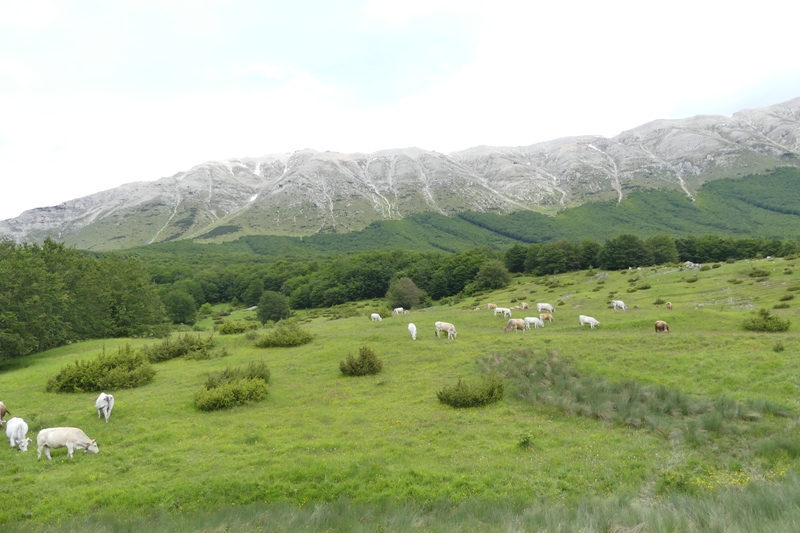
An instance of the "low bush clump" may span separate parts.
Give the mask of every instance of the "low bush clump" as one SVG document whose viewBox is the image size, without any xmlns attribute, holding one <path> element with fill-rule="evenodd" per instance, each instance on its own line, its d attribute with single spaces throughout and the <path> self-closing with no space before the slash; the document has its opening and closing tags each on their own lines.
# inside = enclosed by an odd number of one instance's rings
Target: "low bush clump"
<svg viewBox="0 0 800 533">
<path fill-rule="evenodd" d="M 753 278 L 762 278 L 767 277 L 770 275 L 770 271 L 764 269 L 754 268 L 749 272 L 748 271 L 748 276 L 752 277 Z"/>
<path fill-rule="evenodd" d="M 438 401 L 457 408 L 476 407 L 485 405 L 502 399 L 504 392 L 504 382 L 498 375 L 491 374 L 474 381 L 468 381 L 460 378 L 455 385 L 443 387 L 437 394 Z"/>
<path fill-rule="evenodd" d="M 218 328 L 219 333 L 224 335 L 244 333 L 249 329 L 255 329 L 259 326 L 252 327 L 252 326 L 240 321 L 224 321 Z"/>
<path fill-rule="evenodd" d="M 373 374 L 377 374 L 382 368 L 382 363 L 381 359 L 377 357 L 372 349 L 367 346 L 362 346 L 359 350 L 359 357 L 355 358 L 352 354 L 348 354 L 346 360 L 341 360 L 339 366 L 340 370 L 344 375 L 351 376 L 360 376 Z"/>
<path fill-rule="evenodd" d="M 270 377 L 270 372 L 264 361 L 257 362 L 250 362 L 247 367 L 229 367 L 220 372 L 209 375 L 203 388 L 195 393 L 194 400 L 195 405 L 198 409 L 206 411 L 217 410 L 260 400 L 268 395 L 268 384 Z"/>
<path fill-rule="evenodd" d="M 662 305 L 666 303 L 663 299 L 659 297 L 652 303 L 655 305 Z"/>
<path fill-rule="evenodd" d="M 782 296 L 781 296 L 779 300 L 782 301 L 788 301 L 794 299 L 794 294 L 786 294 Z"/>
<path fill-rule="evenodd" d="M 105 351 L 94 360 L 84 361 L 77 361 L 73 364 L 63 367 L 58 374 L 49 378 L 46 385 L 47 392 L 96 392 L 101 391 L 134 388 L 149 383 L 155 375 L 155 371 L 150 364 L 146 355 L 140 352 L 135 352 L 127 345 L 119 349 L 117 354 L 107 355 Z"/>
<path fill-rule="evenodd" d="M 789 329 L 790 323 L 789 319 L 783 319 L 775 315 L 771 314 L 769 310 L 761 308 L 756 316 L 746 319 L 742 324 L 744 330 L 758 332 L 784 332 Z"/>
<path fill-rule="evenodd" d="M 773 304 L 773 309 L 786 309 L 790 308 L 790 304 L 785 302 L 781 302 L 774 305 Z"/>
<path fill-rule="evenodd" d="M 711 270 L 712 267 L 706 263 L 699 268 L 700 271 L 707 271 Z"/>
<path fill-rule="evenodd" d="M 156 363 L 180 357 L 185 357 L 191 359 L 209 359 L 216 356 L 222 356 L 228 354 L 224 350 L 213 352 L 216 342 L 213 336 L 206 337 L 194 336 L 187 334 L 173 340 L 168 338 L 156 345 L 147 345 L 141 348 L 141 352 L 146 356 L 151 363 Z"/>
<path fill-rule="evenodd" d="M 255 344 L 258 347 L 264 348 L 271 347 L 291 347 L 298 346 L 309 343 L 313 340 L 313 335 L 301 329 L 297 323 L 280 321 L 275 330 L 262 336 Z"/>
</svg>

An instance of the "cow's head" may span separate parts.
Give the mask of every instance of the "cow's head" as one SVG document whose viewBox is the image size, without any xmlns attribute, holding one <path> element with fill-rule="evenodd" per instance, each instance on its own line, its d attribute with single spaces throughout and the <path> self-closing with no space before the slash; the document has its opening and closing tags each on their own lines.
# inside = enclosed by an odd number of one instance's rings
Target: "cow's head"
<svg viewBox="0 0 800 533">
<path fill-rule="evenodd" d="M 28 444 L 32 441 L 31 440 L 30 438 L 26 438 L 24 439 L 18 443 L 18 447 L 21 452 L 26 452 L 28 448 Z"/>
<path fill-rule="evenodd" d="M 99 449 L 97 445 L 96 440 L 92 440 L 89 445 L 88 444 L 84 450 L 84 455 L 86 452 L 90 452 L 95 454 L 99 453 Z"/>
</svg>

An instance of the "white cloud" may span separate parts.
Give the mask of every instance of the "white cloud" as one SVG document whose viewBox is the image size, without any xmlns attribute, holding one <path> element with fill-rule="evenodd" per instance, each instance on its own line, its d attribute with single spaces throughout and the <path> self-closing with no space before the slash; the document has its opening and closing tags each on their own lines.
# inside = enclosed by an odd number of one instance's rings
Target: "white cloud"
<svg viewBox="0 0 800 533">
<path fill-rule="evenodd" d="M 31 31 L 44 29 L 51 25 L 57 18 L 58 11 L 53 3 L 45 0 L 26 0 L 22 1 L 14 0 L 0 0 L 0 28 L 6 28 L 19 31 Z"/>
<path fill-rule="evenodd" d="M 0 80 L 4 78 L 21 85 L 29 85 L 39 81 L 41 78 L 35 70 L 25 63 L 0 57 Z"/>
</svg>

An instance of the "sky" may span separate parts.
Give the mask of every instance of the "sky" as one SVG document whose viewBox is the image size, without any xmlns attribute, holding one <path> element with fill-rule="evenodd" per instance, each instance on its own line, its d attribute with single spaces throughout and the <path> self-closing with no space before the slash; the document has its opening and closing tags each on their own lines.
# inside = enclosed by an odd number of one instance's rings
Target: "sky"
<svg viewBox="0 0 800 533">
<path fill-rule="evenodd" d="M 306 148 L 351 153 L 412 146 L 447 153 L 480 145 L 523 146 L 572 135 L 614 135 L 653 120 L 683 118 L 700 114 L 730 115 L 738 110 L 768 106 L 800 96 L 800 63 L 796 27 L 800 4 L 784 1 L 737 2 L 708 0 L 657 2 L 628 1 L 434 0 L 283 0 L 0 0 L 0 220 L 18 216 L 24 210 L 57 204 L 134 181 L 153 181 L 208 161 L 286 153 Z"/>
</svg>

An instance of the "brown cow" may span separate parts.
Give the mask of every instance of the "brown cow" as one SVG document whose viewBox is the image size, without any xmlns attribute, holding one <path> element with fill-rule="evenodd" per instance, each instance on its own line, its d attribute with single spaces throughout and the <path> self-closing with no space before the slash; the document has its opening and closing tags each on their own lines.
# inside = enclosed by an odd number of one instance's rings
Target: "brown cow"
<svg viewBox="0 0 800 533">
<path fill-rule="evenodd" d="M 528 303 L 524 302 L 521 302 L 520 304 L 520 308 L 523 309 L 528 309 L 530 308 Z"/>
<path fill-rule="evenodd" d="M 671 302 L 666 302 L 666 305 L 667 309 L 671 311 L 673 308 L 673 306 Z"/>
<path fill-rule="evenodd" d="M 669 333 L 669 328 L 666 322 L 661 320 L 659 320 L 654 323 L 656 333 L 660 332 Z"/>
<path fill-rule="evenodd" d="M 539 317 L 542 321 L 547 320 L 547 321 L 552 323 L 554 319 L 551 313 L 543 313 L 539 315 Z"/>
<path fill-rule="evenodd" d="M 515 319 L 513 318 L 508 321 L 507 325 L 504 329 L 505 332 L 511 331 L 518 330 L 524 333 L 526 329 L 526 325 L 525 320 L 521 319 Z"/>
<path fill-rule="evenodd" d="M 0 427 L 3 425 L 4 421 L 3 419 L 5 415 L 9 412 L 6 407 L 2 401 L 0 401 Z"/>
<path fill-rule="evenodd" d="M 497 308 L 497 305 L 493 303 L 487 303 L 487 308 L 488 310 L 492 310 Z"/>
</svg>

